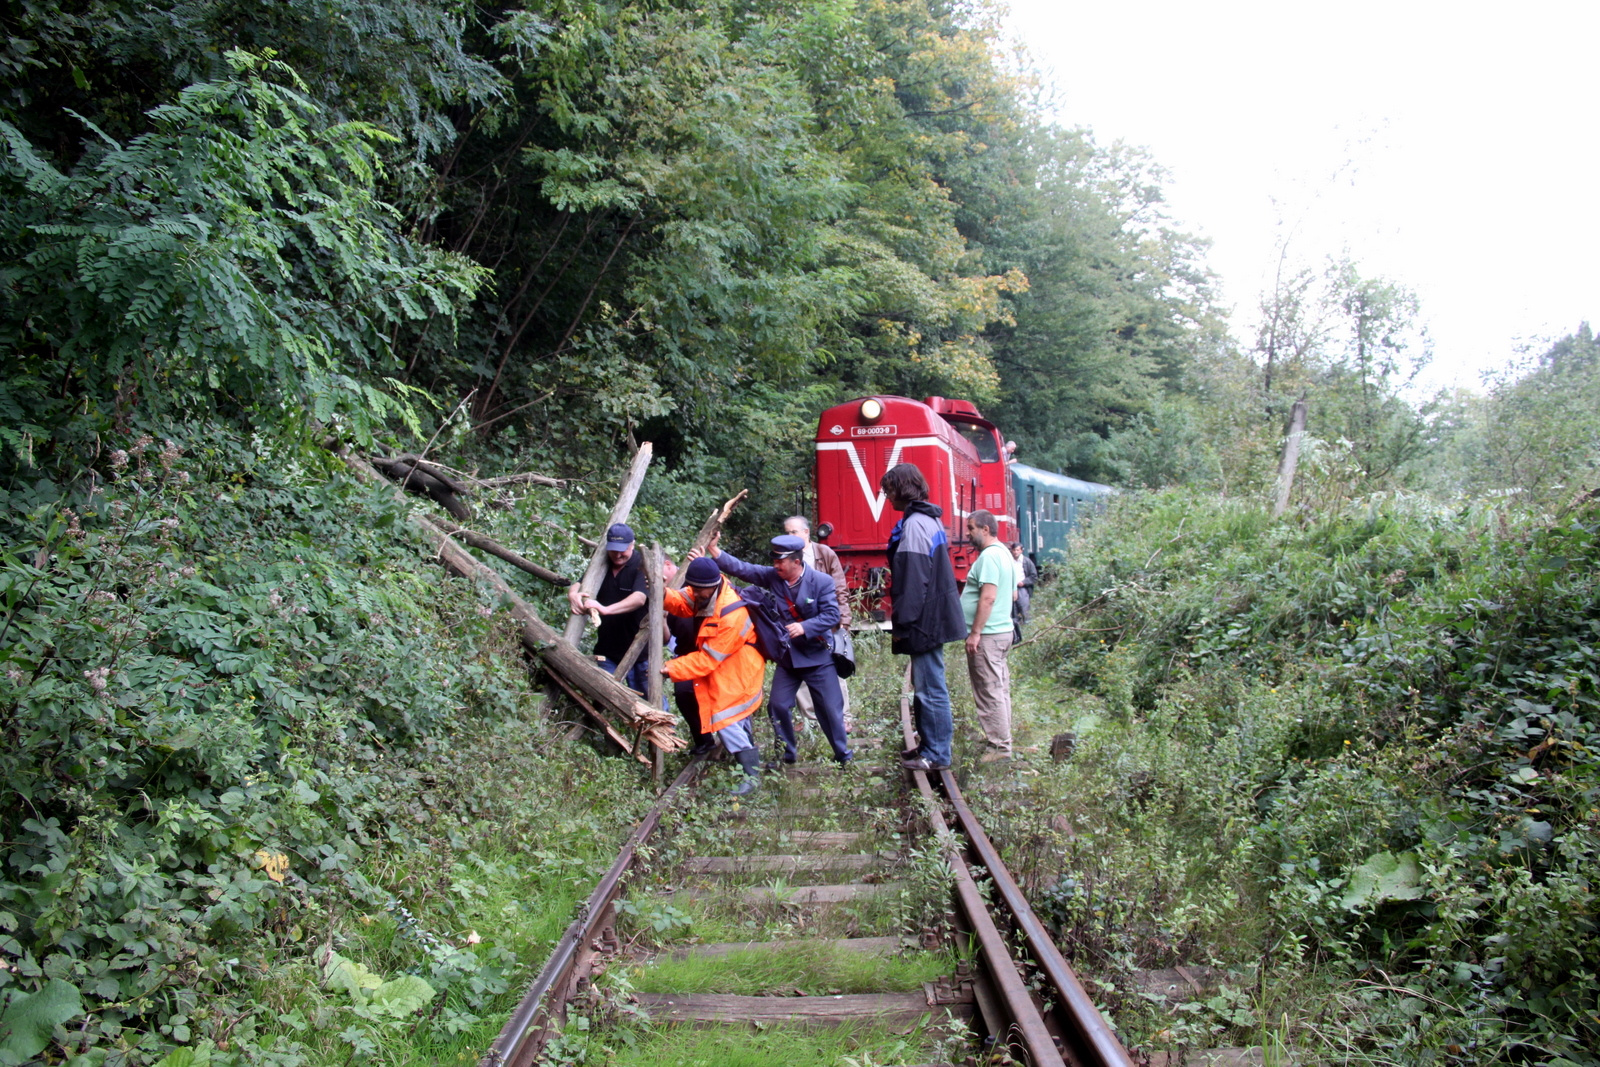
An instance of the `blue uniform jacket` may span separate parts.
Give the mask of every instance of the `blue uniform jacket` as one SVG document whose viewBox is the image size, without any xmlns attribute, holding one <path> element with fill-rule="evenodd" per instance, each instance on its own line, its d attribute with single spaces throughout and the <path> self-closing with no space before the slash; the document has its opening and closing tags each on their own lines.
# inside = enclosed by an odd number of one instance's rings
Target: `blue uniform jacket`
<svg viewBox="0 0 1600 1067">
<path fill-rule="evenodd" d="M 772 567 L 747 563 L 723 549 L 715 560 L 722 572 L 747 584 L 760 586 L 771 591 L 780 607 L 780 618 L 784 625 L 794 621 L 801 621 L 805 637 L 790 640 L 788 656 L 790 666 L 801 669 L 831 662 L 831 644 L 827 637 L 840 623 L 840 612 L 833 578 L 808 566 L 802 572 L 799 582 L 792 588 Z M 800 618 L 796 620 L 788 608 L 791 603 Z"/>
</svg>

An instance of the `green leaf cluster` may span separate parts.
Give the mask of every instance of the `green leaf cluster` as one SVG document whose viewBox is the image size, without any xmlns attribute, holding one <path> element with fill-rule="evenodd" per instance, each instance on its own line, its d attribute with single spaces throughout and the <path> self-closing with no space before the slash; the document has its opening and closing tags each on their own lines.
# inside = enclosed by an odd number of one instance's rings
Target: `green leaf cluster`
<svg viewBox="0 0 1600 1067">
<path fill-rule="evenodd" d="M 234 51 L 228 78 L 193 85 L 147 115 L 150 131 L 122 143 L 89 125 L 87 149 L 70 171 L 61 171 L 11 124 L 1 123 L 0 208 L 0 349 L 5 359 L 5 404 L 31 410 L 26 435 L 76 425 L 79 436 L 112 421 L 146 420 L 247 411 L 266 418 L 349 422 L 358 430 L 410 407 L 370 374 L 388 366 L 391 333 L 405 323 L 451 316 L 477 287 L 480 273 L 465 260 L 418 245 L 400 235 L 397 213 L 378 198 L 379 145 L 393 138 L 363 121 L 330 123 L 288 69 L 276 59 Z M 7 438 L 13 463 L 36 459 L 14 433 Z"/>
<path fill-rule="evenodd" d="M 1355 1039 L 1395 1042 L 1411 1056 L 1455 1044 L 1484 1064 L 1521 1045 L 1581 1064 L 1595 1044 L 1597 864 L 1600 857 L 1600 509 L 1587 500 L 1556 516 L 1481 505 L 1449 510 L 1416 498 L 1375 497 L 1302 523 L 1272 522 L 1259 507 L 1182 492 L 1122 498 L 1060 570 L 1054 607 L 1033 623 L 1046 635 L 1032 662 L 1091 695 L 1101 714 L 1084 718 L 1071 795 L 1086 801 L 1061 863 L 1077 882 L 1056 916 L 1064 929 L 1104 953 L 1209 953 L 1237 968 L 1310 967 L 1263 1015 L 1328 997 L 1323 1011 L 1346 1011 L 1317 974 L 1335 983 L 1381 968 L 1389 988 L 1367 997 Z"/>
<path fill-rule="evenodd" d="M 447 581 L 408 527 L 406 504 L 345 478 L 333 457 L 285 437 L 241 436 L 213 422 L 186 427 L 179 440 L 116 439 L 88 487 L 17 481 L 0 496 L 0 712 L 4 875 L 0 875 L 0 1057 L 10 1048 L 21 1062 L 50 1047 L 101 1062 L 153 1063 L 173 1045 L 232 1042 L 205 1054 L 215 1063 L 272 1046 L 285 1063 L 304 1062 L 287 1023 L 292 1003 L 267 1012 L 251 983 L 291 980 L 304 990 L 310 960 L 350 912 L 413 905 L 432 922 L 489 925 L 473 887 L 497 879 L 536 888 L 545 877 L 468 861 L 465 850 L 482 841 L 564 842 L 547 878 L 555 933 L 567 921 L 573 869 L 588 862 L 544 804 L 587 806 L 582 767 L 565 762 L 544 770 L 532 756 L 549 729 L 533 712 L 518 640 L 469 585 Z M 498 939 L 464 944 L 423 932 L 412 921 L 391 935 L 406 942 L 369 957 L 389 978 L 336 1006 L 383 1032 L 437 994 L 444 999 L 426 1030 L 470 1027 L 510 990 L 511 956 Z M 412 863 L 429 870 L 426 887 L 453 886 L 461 905 L 423 909 L 411 893 Z M 613 797 L 583 823 L 582 840 L 603 848 L 611 812 L 626 820 L 630 801 Z M 482 772 L 514 752 L 521 761 L 518 783 L 500 788 Z M 550 822 L 532 833 L 524 819 Z"/>
</svg>

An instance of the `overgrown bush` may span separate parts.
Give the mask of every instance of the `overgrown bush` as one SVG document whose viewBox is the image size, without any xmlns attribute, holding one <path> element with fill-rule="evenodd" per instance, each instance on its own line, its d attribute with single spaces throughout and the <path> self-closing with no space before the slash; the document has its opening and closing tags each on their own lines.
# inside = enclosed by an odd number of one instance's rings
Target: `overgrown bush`
<svg viewBox="0 0 1600 1067">
<path fill-rule="evenodd" d="M 174 440 L 113 441 L 76 489 L 17 479 L 3 501 L 6 552 L 0 560 L 0 701 L 6 798 L 0 809 L 6 863 L 0 876 L 0 986 L 7 1000 L 0 1055 L 18 1063 L 50 1045 L 89 1064 L 150 1062 L 172 1046 L 205 1041 L 212 1057 L 254 1057 L 268 1047 L 286 1065 L 306 1055 L 277 1016 L 297 1009 L 249 990 L 298 973 L 296 1000 L 319 1000 L 318 985 L 352 990 L 344 1004 L 345 1055 L 378 1047 L 369 1030 L 416 1029 L 418 1007 L 446 1034 L 473 1025 L 508 989 L 513 966 L 505 943 L 527 942 L 526 924 L 474 910 L 490 884 L 524 887 L 531 919 L 541 919 L 541 890 L 555 914 L 555 937 L 580 883 L 633 796 L 590 807 L 587 764 L 543 766 L 536 752 L 551 730 L 532 707 L 515 634 L 468 583 L 450 581 L 408 533 L 405 504 L 343 478 L 334 457 L 273 438 L 243 438 L 210 424 Z M 432 992 L 379 1002 L 359 978 L 384 966 L 416 975 Z M 384 917 L 399 948 L 367 956 L 343 947 L 359 914 Z M 338 952 L 369 972 L 334 967 Z M 473 920 L 491 936 L 463 941 Z"/>
<path fill-rule="evenodd" d="M 1109 977 L 1109 996 L 1135 1034 L 1156 1044 L 1263 1040 L 1250 1026 L 1178 1027 L 1131 991 L 1130 971 L 1188 961 L 1219 965 L 1254 992 L 1254 1018 L 1279 1020 L 1274 1038 L 1323 1047 L 1323 1054 L 1409 1061 L 1446 1054 L 1459 1062 L 1592 1063 L 1600 1037 L 1596 865 L 1600 855 L 1600 669 L 1600 507 L 1588 502 L 1553 520 L 1484 507 L 1442 508 L 1411 497 L 1369 498 L 1335 514 L 1274 523 L 1254 504 L 1171 493 L 1124 498 L 1064 565 L 1033 626 L 1040 639 L 1017 655 L 1078 690 L 1067 706 L 1084 735 L 1072 762 L 1033 788 L 1070 801 L 1072 831 L 1012 833 L 1069 945 Z"/>
</svg>

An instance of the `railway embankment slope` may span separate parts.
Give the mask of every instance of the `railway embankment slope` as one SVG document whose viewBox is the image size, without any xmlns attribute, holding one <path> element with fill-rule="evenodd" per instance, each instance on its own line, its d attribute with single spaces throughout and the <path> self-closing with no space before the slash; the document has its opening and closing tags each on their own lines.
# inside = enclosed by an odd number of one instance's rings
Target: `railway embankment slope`
<svg viewBox="0 0 1600 1067">
<path fill-rule="evenodd" d="M 1078 969 L 1093 981 L 1131 1045 L 1154 1051 L 1248 1045 L 1324 1062 L 1591 1063 L 1600 1038 L 1595 1012 L 1600 794 L 1600 509 L 1590 500 L 1554 514 L 1523 514 L 1503 505 L 1441 508 L 1414 499 L 1372 498 L 1335 511 L 1274 522 L 1255 504 L 1175 492 L 1120 500 L 1046 582 L 1025 644 L 1012 654 L 1020 707 L 1042 752 L 1054 737 L 1056 755 L 1012 791 L 978 791 L 974 803 Z M 1164 992 L 1148 983 L 1159 970 L 1175 976 Z"/>
</svg>

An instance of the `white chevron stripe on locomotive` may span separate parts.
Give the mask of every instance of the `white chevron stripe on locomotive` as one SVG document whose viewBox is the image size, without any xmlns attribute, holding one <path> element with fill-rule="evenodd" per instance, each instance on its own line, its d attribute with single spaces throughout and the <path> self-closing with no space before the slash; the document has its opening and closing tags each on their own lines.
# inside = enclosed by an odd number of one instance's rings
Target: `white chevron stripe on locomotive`
<svg viewBox="0 0 1600 1067">
<path fill-rule="evenodd" d="M 886 494 L 880 489 L 875 493 L 853 441 L 837 442 L 818 442 L 816 448 L 818 452 L 831 451 L 848 451 L 852 466 L 869 509 L 875 522 L 880 519 L 886 500 Z M 898 438 L 891 449 L 885 469 L 889 469 L 900 463 L 903 450 L 907 448 L 932 446 L 942 449 L 947 456 L 952 454 L 949 445 L 936 437 Z"/>
</svg>

